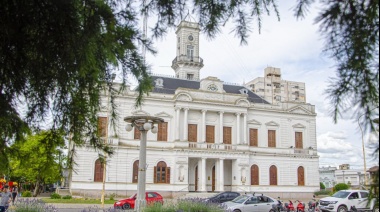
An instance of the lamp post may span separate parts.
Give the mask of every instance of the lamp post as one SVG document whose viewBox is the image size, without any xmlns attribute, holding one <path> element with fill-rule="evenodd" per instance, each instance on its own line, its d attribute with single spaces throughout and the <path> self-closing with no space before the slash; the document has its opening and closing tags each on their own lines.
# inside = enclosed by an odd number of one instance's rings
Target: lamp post
<svg viewBox="0 0 380 212">
<path fill-rule="evenodd" d="M 345 183 L 345 171 L 343 169 L 342 173 L 343 171 L 343 183 Z"/>
<path fill-rule="evenodd" d="M 163 119 L 151 116 L 130 116 L 125 118 L 124 117 L 124 121 L 128 123 L 126 127 L 126 131 L 131 131 L 135 127 L 141 132 L 140 147 L 139 154 L 138 177 L 137 194 L 137 198 L 135 202 L 135 211 L 140 212 L 142 208 L 146 205 L 145 193 L 146 187 L 146 170 L 147 166 L 146 161 L 147 133 L 150 129 L 154 133 L 158 133 L 158 127 L 155 125 L 164 121 Z"/>
<path fill-rule="evenodd" d="M 106 173 L 106 168 L 107 154 L 105 151 L 104 155 L 103 168 L 102 192 L 101 199 L 102 208 L 104 209 L 105 195 L 105 191 Z M 109 107 L 110 97 L 110 93 L 108 93 L 107 98 L 107 102 L 106 111 L 107 115 L 105 139 L 104 143 L 107 144 L 108 140 L 108 136 L 109 120 Z M 111 76 L 111 83 L 112 83 L 116 76 L 116 75 L 114 72 Z"/>
</svg>

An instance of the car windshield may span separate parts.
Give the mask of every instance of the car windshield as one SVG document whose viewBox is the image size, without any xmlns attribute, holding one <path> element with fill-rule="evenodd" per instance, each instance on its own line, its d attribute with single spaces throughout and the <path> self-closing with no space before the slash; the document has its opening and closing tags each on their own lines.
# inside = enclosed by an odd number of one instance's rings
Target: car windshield
<svg viewBox="0 0 380 212">
<path fill-rule="evenodd" d="M 336 192 L 336 193 L 332 195 L 332 197 L 341 198 L 345 198 L 351 193 L 349 192 L 343 191 L 340 191 Z"/>
<path fill-rule="evenodd" d="M 132 199 L 136 197 L 138 195 L 136 194 L 132 194 L 134 195 L 130 196 L 130 199 Z"/>
<path fill-rule="evenodd" d="M 218 193 L 214 195 L 213 195 L 210 197 L 208 198 L 214 198 L 222 194 Z"/>
<path fill-rule="evenodd" d="M 233 201 L 232 199 L 232 202 L 237 203 L 241 203 L 245 202 L 248 198 L 251 198 L 248 196 L 240 196 L 236 197 Z"/>
</svg>

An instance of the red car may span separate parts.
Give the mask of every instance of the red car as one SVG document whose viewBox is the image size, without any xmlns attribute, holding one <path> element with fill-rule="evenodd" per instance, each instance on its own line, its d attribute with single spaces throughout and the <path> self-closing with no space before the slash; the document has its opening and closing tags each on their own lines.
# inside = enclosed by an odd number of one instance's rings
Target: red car
<svg viewBox="0 0 380 212">
<path fill-rule="evenodd" d="M 125 209 L 123 210 L 130 209 L 134 209 L 135 205 L 135 201 L 137 197 L 137 194 L 133 194 L 130 198 L 120 200 L 114 203 L 114 208 L 117 209 Z M 146 192 L 146 199 L 147 205 L 158 203 L 163 204 L 163 198 L 159 193 L 155 192 Z"/>
</svg>

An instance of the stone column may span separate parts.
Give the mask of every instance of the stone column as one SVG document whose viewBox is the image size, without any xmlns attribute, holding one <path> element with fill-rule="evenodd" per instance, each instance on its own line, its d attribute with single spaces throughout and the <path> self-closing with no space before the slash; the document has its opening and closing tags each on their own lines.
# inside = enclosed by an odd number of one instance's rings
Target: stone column
<svg viewBox="0 0 380 212">
<path fill-rule="evenodd" d="M 223 117 L 224 119 L 224 112 L 222 111 L 219 112 L 220 117 L 219 132 L 219 143 L 222 144 L 223 142 L 223 133 L 224 121 Z"/>
<path fill-rule="evenodd" d="M 240 131 L 240 117 L 241 113 L 237 113 L 235 114 L 237 119 L 237 123 L 236 127 L 237 125 L 236 129 L 237 127 L 236 132 L 237 130 L 236 137 L 236 143 L 238 146 L 241 142 L 240 141 L 241 134 L 240 136 L 241 129 Z"/>
<path fill-rule="evenodd" d="M 184 128 L 183 139 L 184 141 L 188 141 L 188 114 L 189 108 L 184 108 Z"/>
<path fill-rule="evenodd" d="M 243 131 L 244 135 L 243 138 L 244 145 L 247 145 L 248 144 L 247 140 L 248 142 L 247 136 L 248 138 L 247 127 L 248 127 L 247 124 L 247 115 L 248 114 L 244 113 L 243 126 Z"/>
<path fill-rule="evenodd" d="M 219 170 L 220 182 L 220 189 L 219 187 L 220 192 L 223 192 L 224 190 L 224 158 L 220 158 L 219 163 L 219 165 L 220 169 L 219 167 L 220 172 Z"/>
<path fill-rule="evenodd" d="M 175 140 L 178 141 L 179 139 L 179 131 L 180 127 L 179 123 L 180 119 L 180 112 L 181 108 L 179 107 L 177 107 L 175 108 L 176 112 L 176 116 L 175 131 Z"/>
<path fill-rule="evenodd" d="M 206 142 L 206 114 L 207 110 L 202 110 L 202 131 L 201 142 Z"/>
<path fill-rule="evenodd" d="M 207 190 L 207 181 L 206 166 L 206 158 L 202 158 L 202 167 L 201 176 L 202 182 L 201 191 L 206 192 Z"/>
</svg>

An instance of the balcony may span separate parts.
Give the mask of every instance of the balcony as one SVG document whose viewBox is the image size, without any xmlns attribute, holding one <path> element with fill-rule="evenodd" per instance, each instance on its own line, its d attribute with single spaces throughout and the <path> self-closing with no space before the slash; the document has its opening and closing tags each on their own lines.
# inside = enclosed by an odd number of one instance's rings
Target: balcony
<svg viewBox="0 0 380 212">
<path fill-rule="evenodd" d="M 177 64 L 181 64 L 189 66 L 198 66 L 202 67 L 204 66 L 203 61 L 204 60 L 200 57 L 189 57 L 186 55 L 179 55 L 181 56 L 177 56 L 172 62 L 172 67 L 175 67 L 179 65 Z"/>
</svg>

